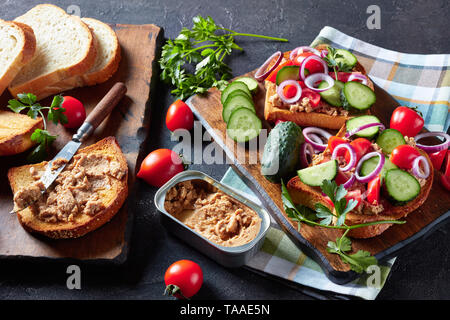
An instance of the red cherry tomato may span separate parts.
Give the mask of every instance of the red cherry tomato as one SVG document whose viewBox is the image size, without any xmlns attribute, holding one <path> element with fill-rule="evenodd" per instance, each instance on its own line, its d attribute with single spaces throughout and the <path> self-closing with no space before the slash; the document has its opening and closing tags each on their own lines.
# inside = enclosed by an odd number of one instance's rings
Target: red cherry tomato
<svg viewBox="0 0 450 320">
<path fill-rule="evenodd" d="M 380 202 L 380 195 L 381 179 L 380 175 L 378 175 L 368 183 L 367 192 L 367 201 L 372 204 L 379 204 Z"/>
<path fill-rule="evenodd" d="M 419 156 L 421 155 L 418 150 L 413 147 L 409 145 L 398 145 L 392 152 L 389 158 L 392 163 L 399 167 L 399 168 L 408 170 L 412 168 L 412 164 L 414 159 Z"/>
<path fill-rule="evenodd" d="M 361 158 L 372 149 L 372 143 L 368 140 L 364 138 L 358 138 L 354 140 L 349 144 L 354 148 L 356 155 L 356 162 L 358 163 Z M 350 161 L 350 155 L 348 151 L 347 151 L 345 155 L 345 159 L 347 163 Z"/>
<path fill-rule="evenodd" d="M 178 99 L 170 106 L 167 112 L 166 119 L 166 125 L 170 131 L 174 131 L 178 129 L 183 129 L 190 130 L 193 128 L 194 118 L 193 114 L 189 106 L 181 100 Z"/>
<path fill-rule="evenodd" d="M 424 125 L 424 120 L 417 112 L 410 108 L 403 106 L 398 106 L 394 111 L 391 117 L 390 124 L 390 128 L 395 129 L 401 132 L 405 136 L 411 137 L 415 137 L 422 129 Z"/>
<path fill-rule="evenodd" d="M 324 70 L 323 66 L 319 61 L 312 59 L 306 63 L 305 67 L 309 72 L 311 74 L 321 72 L 323 74 Z M 294 58 L 294 63 L 300 66 L 304 59 L 308 58 L 307 57 L 315 55 L 314 53 L 310 52 L 303 52 L 299 54 Z"/>
<path fill-rule="evenodd" d="M 308 88 L 303 88 L 302 91 L 301 99 L 304 99 L 302 98 L 307 97 L 310 101 L 312 108 L 316 108 L 319 105 L 321 96 L 316 92 Z"/>
<path fill-rule="evenodd" d="M 180 299 L 185 298 L 189 298 L 195 295 L 200 289 L 202 285 L 203 281 L 203 273 L 201 267 L 196 263 L 192 261 L 188 260 L 180 260 L 172 264 L 166 271 L 164 278 L 166 286 L 165 294 L 172 295 Z"/>
<path fill-rule="evenodd" d="M 85 109 L 83 105 L 79 100 L 74 98 L 70 96 L 65 96 L 63 101 L 62 106 L 65 110 L 64 113 L 67 117 L 68 123 L 64 124 L 64 127 L 69 128 L 76 128 L 80 127 L 83 122 L 85 121 L 86 117 L 86 113 Z"/>
<path fill-rule="evenodd" d="M 158 149 L 151 152 L 143 161 L 140 168 L 139 172 L 137 173 L 137 177 L 141 178 L 151 185 L 158 187 L 162 186 L 174 176 L 180 172 L 184 171 L 184 166 L 182 160 L 178 154 L 171 150 L 167 149 Z"/>
<path fill-rule="evenodd" d="M 287 85 L 283 88 L 283 92 L 286 98 L 289 99 L 294 97 L 297 93 L 297 88 L 293 85 Z"/>
<path fill-rule="evenodd" d="M 439 170 L 442 166 L 442 164 L 447 153 L 447 150 L 443 150 L 433 153 L 429 153 L 428 155 L 433 165 L 433 167 L 435 170 Z"/>
</svg>

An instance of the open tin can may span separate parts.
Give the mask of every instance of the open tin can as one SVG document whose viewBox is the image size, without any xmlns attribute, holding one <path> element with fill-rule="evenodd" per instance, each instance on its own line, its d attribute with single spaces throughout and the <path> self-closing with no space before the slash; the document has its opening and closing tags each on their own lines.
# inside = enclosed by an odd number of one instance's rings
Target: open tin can
<svg viewBox="0 0 450 320">
<path fill-rule="evenodd" d="M 219 182 L 207 175 L 198 171 L 189 170 L 180 173 L 175 176 L 159 189 L 155 195 L 155 204 L 157 208 L 161 213 L 161 222 L 164 227 L 195 248 L 225 267 L 238 267 L 247 263 L 259 250 L 264 240 L 270 225 L 270 217 L 267 211 L 259 205 L 248 199 L 237 191 Z M 179 183 L 187 180 L 202 180 L 244 205 L 256 212 L 261 219 L 261 223 L 259 232 L 254 239 L 247 243 L 239 246 L 230 247 L 220 245 L 208 239 L 198 232 L 192 229 L 166 211 L 165 205 L 166 195 L 170 189 Z"/>
</svg>

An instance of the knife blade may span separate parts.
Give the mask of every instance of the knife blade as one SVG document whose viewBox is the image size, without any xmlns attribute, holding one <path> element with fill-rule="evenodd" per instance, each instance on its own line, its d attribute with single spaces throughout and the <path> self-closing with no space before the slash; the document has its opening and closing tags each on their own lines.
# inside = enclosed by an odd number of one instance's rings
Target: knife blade
<svg viewBox="0 0 450 320">
<path fill-rule="evenodd" d="M 42 196 L 53 183 L 69 162 L 78 150 L 82 143 L 111 112 L 126 93 L 127 89 L 124 83 L 119 82 L 114 85 L 90 113 L 83 124 L 81 125 L 76 134 L 74 134 L 71 141 L 69 141 L 47 165 L 44 173 L 39 180 L 45 185 L 41 192 Z M 57 166 L 57 168 L 53 168 L 53 162 L 58 159 L 64 160 L 62 164 Z M 11 213 L 16 213 L 26 208 L 24 208 L 16 211 L 12 210 Z"/>
</svg>

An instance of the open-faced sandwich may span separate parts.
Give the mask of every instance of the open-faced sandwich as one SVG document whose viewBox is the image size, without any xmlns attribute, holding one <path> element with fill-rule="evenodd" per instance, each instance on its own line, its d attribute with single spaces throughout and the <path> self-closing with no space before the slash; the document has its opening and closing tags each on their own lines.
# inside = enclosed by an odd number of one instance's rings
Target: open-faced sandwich
<svg viewBox="0 0 450 320">
<path fill-rule="evenodd" d="M 291 121 L 301 126 L 315 126 L 332 129 L 339 129 L 344 125 L 346 120 L 357 115 L 368 114 L 370 108 L 375 102 L 374 86 L 368 77 L 364 68 L 352 53 L 343 49 L 338 49 L 325 45 L 320 45 L 315 48 L 307 47 L 299 47 L 283 54 L 279 51 L 272 55 L 255 74 L 255 79 L 265 82 L 266 91 L 265 108 L 264 112 L 266 120 L 273 122 L 282 121 Z"/>
</svg>

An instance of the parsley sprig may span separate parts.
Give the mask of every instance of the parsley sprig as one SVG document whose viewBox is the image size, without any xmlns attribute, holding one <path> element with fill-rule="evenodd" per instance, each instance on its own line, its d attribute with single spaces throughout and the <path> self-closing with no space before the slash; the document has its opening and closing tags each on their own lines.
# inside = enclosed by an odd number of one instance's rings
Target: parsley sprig
<svg viewBox="0 0 450 320">
<path fill-rule="evenodd" d="M 338 71 L 346 72 L 350 72 L 352 69 L 352 67 L 346 64 L 338 58 L 343 58 L 342 54 L 337 53 L 337 49 L 334 48 L 329 46 L 328 49 L 327 47 L 328 52 L 327 56 L 322 59 L 327 63 L 330 68 L 333 68 L 335 74 L 335 78 L 337 81 L 338 77 Z"/>
<path fill-rule="evenodd" d="M 55 124 L 61 123 L 65 125 L 68 121 L 67 116 L 64 114 L 65 110 L 62 106 L 64 99 L 61 95 L 55 95 L 50 106 L 42 106 L 36 102 L 36 96 L 30 93 L 25 93 L 21 94 L 18 94 L 18 100 L 12 99 L 8 101 L 8 108 L 14 112 L 19 113 L 27 108 L 27 115 L 33 119 L 35 119 L 39 116 L 43 118 L 44 129 L 35 129 L 31 136 L 31 140 L 38 144 L 27 157 L 27 161 L 34 163 L 44 160 L 48 156 L 47 151 L 51 144 L 56 140 L 57 136 L 50 133 L 47 129 L 47 123 L 43 111 L 47 109 L 47 119 Z"/>
<path fill-rule="evenodd" d="M 235 37 L 240 36 L 253 37 L 286 42 L 287 39 L 244 33 L 239 33 L 229 29 L 218 26 L 211 17 L 197 16 L 193 18 L 193 26 L 191 30 L 184 27 L 175 39 L 169 39 L 163 47 L 159 62 L 161 70 L 161 80 L 176 87 L 170 92 L 180 99 L 184 99 L 194 94 L 200 94 L 205 92 L 212 87 L 223 89 L 231 77 L 231 69 L 224 61 L 225 57 L 231 54 L 234 49 L 242 51 L 244 50 L 235 43 Z"/>
<path fill-rule="evenodd" d="M 406 221 L 390 220 L 384 220 L 352 225 L 347 225 L 345 222 L 346 215 L 356 207 L 357 201 L 351 199 L 347 201 L 345 197 L 348 191 L 341 185 L 338 186 L 335 181 L 324 180 L 321 188 L 334 204 L 334 210 L 332 211 L 327 207 L 320 203 L 316 203 L 315 207 L 315 211 L 303 205 L 295 205 L 283 181 L 282 182 L 282 200 L 285 212 L 291 220 L 298 222 L 298 230 L 300 231 L 302 223 L 312 226 L 318 226 L 333 229 L 338 229 L 345 230 L 342 236 L 337 238 L 336 242 L 328 241 L 327 248 L 327 252 L 338 254 L 343 262 L 349 264 L 351 269 L 359 273 L 363 272 L 371 265 L 377 264 L 377 260 L 368 251 L 360 250 L 354 254 L 350 254 L 351 248 L 351 240 L 346 236 L 350 230 L 363 227 L 379 224 L 402 224 Z"/>
</svg>

